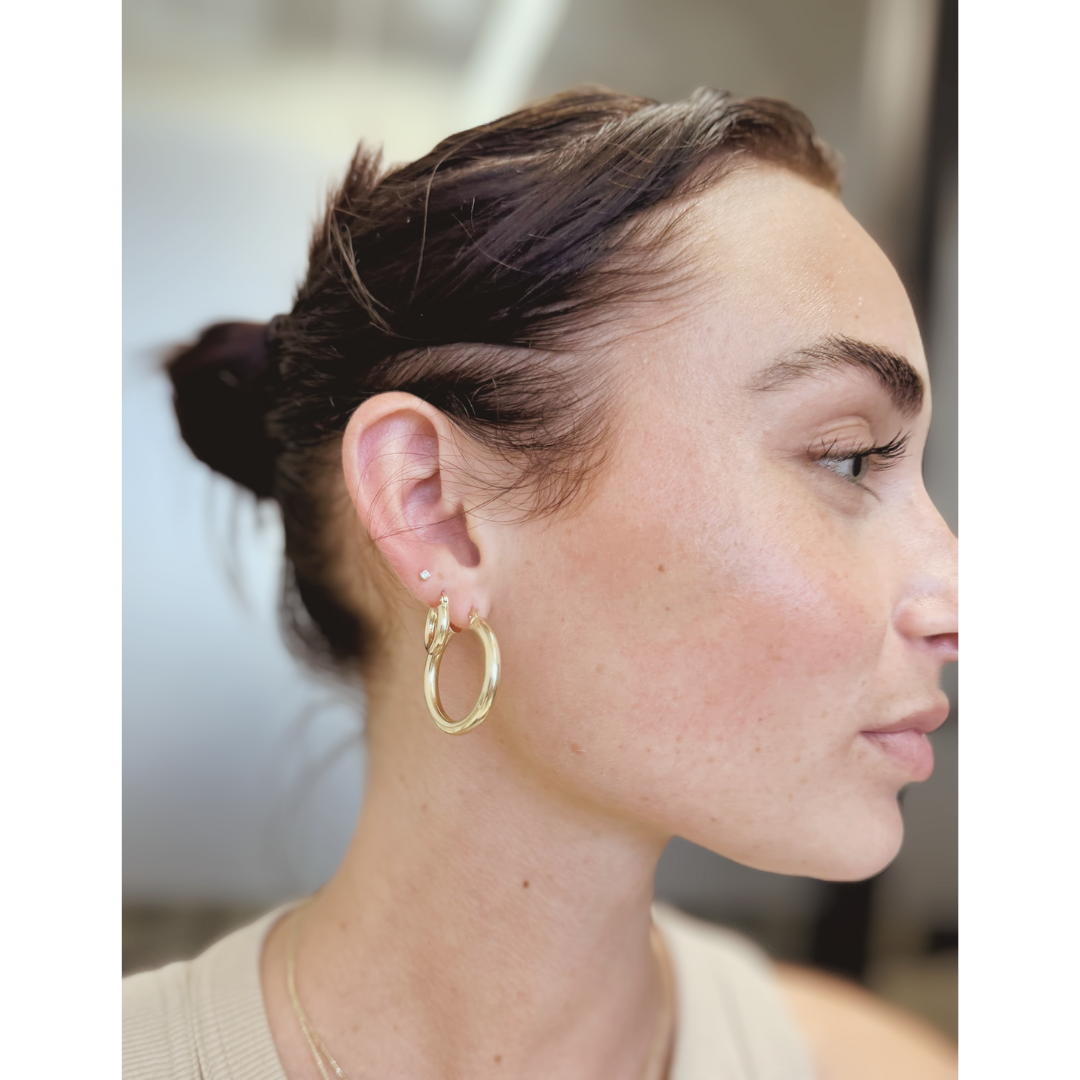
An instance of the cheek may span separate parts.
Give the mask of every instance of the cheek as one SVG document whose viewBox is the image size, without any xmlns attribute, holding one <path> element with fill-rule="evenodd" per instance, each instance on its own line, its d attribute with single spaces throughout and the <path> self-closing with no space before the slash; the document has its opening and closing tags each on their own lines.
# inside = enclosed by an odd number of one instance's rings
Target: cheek
<svg viewBox="0 0 1080 1080">
<path fill-rule="evenodd" d="M 827 528 L 796 529 L 789 523 L 744 515 L 715 534 L 707 548 L 690 549 L 664 566 L 668 582 L 650 608 L 654 615 L 647 630 L 625 651 L 624 678 L 633 680 L 638 708 L 653 715 L 652 731 L 671 751 L 669 759 L 700 774 L 703 783 L 741 796 L 775 794 L 815 779 L 827 781 L 832 759 L 843 758 L 862 725 L 880 656 L 886 623 L 866 600 L 876 591 L 873 573 L 838 570 L 834 558 L 836 541 Z M 686 746 L 694 748 L 687 762 Z"/>
<path fill-rule="evenodd" d="M 650 811 L 687 797 L 718 810 L 716 792 L 721 788 L 733 798 L 725 813 L 750 812 L 754 796 L 803 785 L 801 778 L 856 737 L 869 677 L 880 652 L 885 623 L 866 600 L 878 592 L 872 568 L 860 563 L 827 519 L 803 506 L 763 513 L 760 489 L 753 499 L 732 497 L 735 479 L 729 479 L 727 501 L 702 500 L 697 492 L 669 485 L 658 490 L 646 513 L 631 512 L 632 500 L 616 496 L 581 519 L 549 530 L 544 558 L 513 587 L 514 603 L 534 613 L 533 626 L 551 629 L 520 643 L 530 662 L 517 687 L 531 705 L 546 702 L 544 724 L 528 733 L 528 746 L 582 789 Z"/>
<path fill-rule="evenodd" d="M 814 697 L 821 691 L 846 696 L 861 686 L 861 676 L 879 655 L 886 623 L 884 610 L 876 615 L 872 599 L 879 591 L 872 568 L 848 557 L 834 531 L 821 521 L 763 520 L 748 514 L 717 536 L 712 574 L 716 587 L 697 593 L 706 603 L 694 602 L 703 630 L 709 625 L 717 648 L 716 676 L 729 692 L 776 701 L 795 693 Z M 792 720 L 806 710 L 795 708 Z"/>
<path fill-rule="evenodd" d="M 814 500 L 797 478 L 754 468 L 753 462 L 741 461 L 726 469 L 709 460 L 672 471 L 671 476 L 711 475 L 710 485 L 659 485 L 645 515 L 625 515 L 618 528 L 593 536 L 588 578 L 600 581 L 607 595 L 624 595 L 623 615 L 633 613 L 634 627 L 619 631 L 626 671 L 659 686 L 701 684 L 716 703 L 740 701 L 751 712 L 756 702 L 825 690 L 855 694 L 880 654 L 888 623 L 888 592 L 873 550 L 864 537 Z M 734 721 L 739 711 L 723 710 Z M 795 708 L 793 720 L 806 710 Z"/>
</svg>

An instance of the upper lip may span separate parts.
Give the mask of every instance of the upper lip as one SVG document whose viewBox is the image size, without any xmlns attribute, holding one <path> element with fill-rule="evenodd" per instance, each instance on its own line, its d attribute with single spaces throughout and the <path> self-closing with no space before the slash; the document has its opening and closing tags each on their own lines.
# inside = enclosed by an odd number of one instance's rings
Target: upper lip
<svg viewBox="0 0 1080 1080">
<path fill-rule="evenodd" d="M 911 714 L 893 723 L 870 729 L 864 729 L 866 733 L 879 734 L 894 733 L 907 730 L 914 730 L 924 734 L 934 731 L 944 723 L 949 713 L 949 703 L 946 699 L 937 704 Z"/>
</svg>

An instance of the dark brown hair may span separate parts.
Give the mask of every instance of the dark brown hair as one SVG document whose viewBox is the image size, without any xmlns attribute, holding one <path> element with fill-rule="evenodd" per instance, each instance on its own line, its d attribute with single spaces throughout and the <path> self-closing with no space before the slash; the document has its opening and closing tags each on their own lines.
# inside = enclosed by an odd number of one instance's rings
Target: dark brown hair
<svg viewBox="0 0 1080 1080">
<path fill-rule="evenodd" d="M 612 381 L 597 349 L 581 349 L 585 336 L 609 325 L 625 302 L 651 295 L 671 278 L 672 227 L 649 230 L 649 210 L 716 181 L 744 156 L 775 161 L 834 191 L 839 185 L 833 156 L 801 112 L 781 102 L 701 90 L 679 104 L 662 104 L 597 88 L 581 88 L 536 103 L 492 123 L 452 136 L 416 162 L 383 172 L 378 157 L 361 146 L 313 237 L 307 274 L 290 313 L 262 324 L 219 323 L 168 362 L 182 434 L 197 457 L 263 498 L 276 498 L 283 515 L 287 558 L 283 610 L 291 639 L 313 659 L 336 663 L 366 656 L 374 632 L 344 599 L 333 528 L 341 486 L 337 458 L 348 417 L 368 397 L 386 391 L 408 391 L 441 410 L 464 432 L 515 465 L 514 487 L 530 498 L 530 513 L 551 512 L 569 501 L 600 462 L 607 434 Z"/>
</svg>

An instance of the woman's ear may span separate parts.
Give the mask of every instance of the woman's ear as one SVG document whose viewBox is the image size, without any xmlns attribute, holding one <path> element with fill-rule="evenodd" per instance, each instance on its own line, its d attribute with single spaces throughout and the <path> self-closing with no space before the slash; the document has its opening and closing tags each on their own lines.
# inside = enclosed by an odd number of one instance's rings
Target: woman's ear
<svg viewBox="0 0 1080 1080">
<path fill-rule="evenodd" d="M 441 412 L 413 395 L 395 392 L 369 397 L 352 415 L 344 435 L 342 452 L 345 481 L 360 521 L 409 592 L 431 608 L 437 605 L 442 591 L 449 597 L 451 622 L 456 626 L 466 626 L 472 608 L 487 616 L 489 607 L 481 550 L 468 526 L 459 433 Z"/>
</svg>

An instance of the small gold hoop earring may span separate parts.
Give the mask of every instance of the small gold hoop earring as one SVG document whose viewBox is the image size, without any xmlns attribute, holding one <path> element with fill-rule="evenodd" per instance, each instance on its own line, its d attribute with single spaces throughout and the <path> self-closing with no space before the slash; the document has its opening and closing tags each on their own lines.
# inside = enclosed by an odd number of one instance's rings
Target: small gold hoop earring
<svg viewBox="0 0 1080 1080">
<path fill-rule="evenodd" d="M 442 658 L 449 641 L 456 634 L 450 626 L 448 597 L 442 593 L 438 609 L 428 610 L 425 631 L 425 646 L 427 653 L 424 676 L 424 691 L 427 707 L 436 725 L 443 731 L 450 734 L 463 734 L 480 725 L 491 710 L 499 684 L 501 672 L 500 652 L 495 636 L 486 621 L 474 610 L 470 613 L 468 628 L 477 634 L 483 644 L 485 656 L 484 681 L 478 699 L 467 716 L 458 721 L 452 720 L 443 710 L 438 687 L 438 676 Z"/>
</svg>

